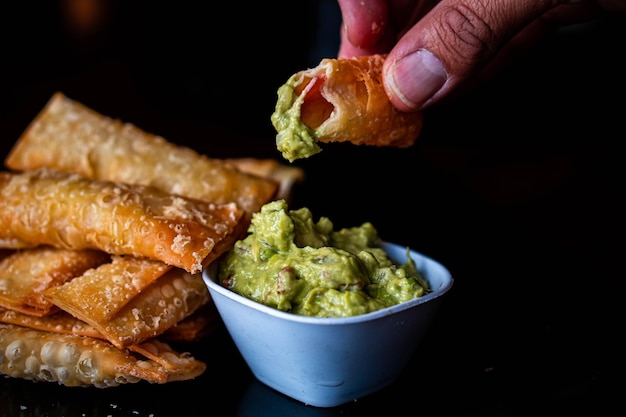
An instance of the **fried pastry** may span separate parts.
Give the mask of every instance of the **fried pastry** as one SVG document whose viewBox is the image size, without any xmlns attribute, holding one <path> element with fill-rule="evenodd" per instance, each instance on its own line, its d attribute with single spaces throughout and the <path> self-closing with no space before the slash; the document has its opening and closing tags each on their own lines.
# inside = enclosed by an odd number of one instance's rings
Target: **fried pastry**
<svg viewBox="0 0 626 417">
<path fill-rule="evenodd" d="M 46 167 L 65 172 L 77 173 L 89 178 L 153 186 L 163 191 L 220 204 L 234 202 L 250 215 L 275 196 L 279 184 L 275 180 L 254 175 L 238 170 L 222 160 L 204 156 L 189 148 L 176 145 L 159 136 L 148 133 L 131 124 L 106 117 L 57 91 L 51 98 L 44 108 L 30 124 L 18 140 L 5 160 L 5 165 L 12 170 L 22 171 Z"/>
<path fill-rule="evenodd" d="M 322 151 L 318 143 L 341 142 L 349 142 L 358 145 L 389 146 L 404 148 L 413 144 L 421 131 L 423 120 L 422 112 L 407 113 L 397 110 L 388 99 L 382 83 L 382 67 L 386 54 L 357 57 L 350 59 L 322 59 L 318 66 L 293 74 L 278 91 L 278 99 L 271 120 L 277 132 L 276 143 L 284 158 L 292 162 L 297 159 L 309 157 Z"/>
<path fill-rule="evenodd" d="M 64 306 L 64 310 L 79 316 L 88 314 L 90 322 L 104 323 L 112 318 L 126 305 L 160 277 L 172 268 L 162 262 L 146 258 L 139 258 L 131 256 L 119 256 L 113 255 L 111 261 L 86 271 L 81 275 L 57 288 L 50 288 L 45 294 L 48 299 L 57 304 Z M 79 309 L 83 314 L 75 314 Z M 72 308 L 66 308 L 69 304 Z"/>
<path fill-rule="evenodd" d="M 273 159 L 241 158 L 229 158 L 224 161 L 235 166 L 238 170 L 262 177 L 274 179 L 279 184 L 275 199 L 283 199 L 290 202 L 293 188 L 296 184 L 304 180 L 304 171 L 298 167 L 284 165 Z"/>
<path fill-rule="evenodd" d="M 166 341 L 179 342 L 189 342 L 198 341 L 218 328 L 223 324 L 216 308 L 210 299 L 209 302 L 202 306 L 188 317 L 178 322 L 173 326 L 167 329 L 159 338 Z"/>
<path fill-rule="evenodd" d="M 143 380 L 153 383 L 163 383 L 191 379 L 201 374 L 206 368 L 206 364 L 197 360 L 186 353 L 180 354 L 164 343 L 156 341 L 149 341 L 140 346 L 134 347 L 136 351 L 149 353 L 151 358 L 158 358 L 158 362 L 128 349 L 118 349 L 106 341 L 89 337 L 48 332 L 7 324 L 0 323 L 0 373 L 16 378 L 21 378 L 36 381 L 56 382 L 66 386 L 94 386 L 100 388 L 114 387 L 122 384 L 135 383 Z"/>
<path fill-rule="evenodd" d="M 77 335 L 107 340 L 105 336 L 94 327 L 63 310 L 59 310 L 51 314 L 41 317 L 23 314 L 17 311 L 0 307 L 0 323 L 12 324 L 42 331 L 72 335 Z M 164 341 L 179 342 L 194 342 L 199 340 L 221 325 L 222 323 L 216 308 L 212 302 L 208 302 L 199 308 L 192 314 L 165 330 L 158 338 Z"/>
<path fill-rule="evenodd" d="M 0 323 L 10 324 L 42 331 L 49 332 L 90 337 L 107 340 L 97 329 L 62 310 L 59 310 L 46 316 L 38 317 L 24 314 L 14 310 L 7 309 L 0 307 Z"/>
<path fill-rule="evenodd" d="M 43 293 L 46 289 L 63 284 L 90 269 L 109 261 L 109 255 L 101 251 L 91 250 L 83 250 L 79 251 L 43 246 L 31 249 L 16 251 L 0 261 L 0 306 L 20 312 L 28 315 L 41 317 L 55 311 L 57 307 L 49 301 L 44 298 Z"/>
<path fill-rule="evenodd" d="M 91 180 L 76 174 L 68 174 L 45 169 L 20 172 L 0 172 L 0 248 L 19 248 L 46 245 L 76 250 L 95 249 L 112 254 L 146 257 L 196 273 L 231 246 L 241 233 L 240 221 L 245 213 L 233 203 L 216 204 L 169 194 L 153 187 L 116 182 Z"/>
<path fill-rule="evenodd" d="M 64 285 L 51 288 L 44 295 L 58 307 L 97 329 L 109 342 L 120 348 L 140 343 L 148 339 L 159 335 L 179 322 L 191 315 L 210 300 L 210 296 L 200 274 L 191 274 L 179 268 L 172 268 L 134 296 L 113 315 L 104 314 L 100 311 L 92 309 L 90 303 L 79 299 L 80 294 L 84 294 L 87 298 L 103 300 L 106 304 L 117 308 L 118 301 L 112 299 L 123 300 L 125 291 L 123 281 L 113 284 L 113 279 L 108 282 L 104 280 L 90 278 L 83 280 L 79 277 Z M 71 288 L 66 291 L 66 286 Z"/>
</svg>

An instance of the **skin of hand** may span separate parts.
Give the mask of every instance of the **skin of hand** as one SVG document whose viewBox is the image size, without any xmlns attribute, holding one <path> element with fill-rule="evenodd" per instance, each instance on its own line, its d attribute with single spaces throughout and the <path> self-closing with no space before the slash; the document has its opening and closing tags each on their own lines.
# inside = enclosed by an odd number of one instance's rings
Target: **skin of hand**
<svg viewBox="0 0 626 417">
<path fill-rule="evenodd" d="M 392 0 L 338 0 L 342 15 L 341 41 L 338 57 L 342 58 L 381 53 L 388 53 L 383 69 L 385 90 L 394 106 L 403 111 L 420 111 L 457 93 L 464 87 L 474 85 L 487 78 L 509 63 L 513 59 L 561 27 L 598 18 L 602 12 L 626 12 L 626 1 L 619 0 Z"/>
</svg>

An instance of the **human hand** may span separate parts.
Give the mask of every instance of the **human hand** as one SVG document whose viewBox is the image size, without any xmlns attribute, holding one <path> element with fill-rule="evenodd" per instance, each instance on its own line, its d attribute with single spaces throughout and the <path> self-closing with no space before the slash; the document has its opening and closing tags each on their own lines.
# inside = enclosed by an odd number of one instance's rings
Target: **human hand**
<svg viewBox="0 0 626 417">
<path fill-rule="evenodd" d="M 533 46 L 560 27 L 597 18 L 603 11 L 626 12 L 626 0 L 436 0 L 338 0 L 343 20 L 340 49 L 338 54 L 340 58 L 380 53 L 389 53 L 383 68 L 385 90 L 394 106 L 403 111 L 419 111 L 489 77 L 525 50 Z"/>
</svg>

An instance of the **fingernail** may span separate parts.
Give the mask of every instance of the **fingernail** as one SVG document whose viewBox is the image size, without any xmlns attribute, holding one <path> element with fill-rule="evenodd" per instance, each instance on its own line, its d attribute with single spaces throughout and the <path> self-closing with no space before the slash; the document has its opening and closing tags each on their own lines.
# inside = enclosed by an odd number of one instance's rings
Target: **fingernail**
<svg viewBox="0 0 626 417">
<path fill-rule="evenodd" d="M 444 84 L 447 78 L 447 74 L 442 64 L 433 54 L 426 50 L 419 50 L 393 63 L 391 70 L 387 72 L 386 79 L 387 84 L 404 104 L 412 109 L 420 107 L 438 91 Z"/>
</svg>

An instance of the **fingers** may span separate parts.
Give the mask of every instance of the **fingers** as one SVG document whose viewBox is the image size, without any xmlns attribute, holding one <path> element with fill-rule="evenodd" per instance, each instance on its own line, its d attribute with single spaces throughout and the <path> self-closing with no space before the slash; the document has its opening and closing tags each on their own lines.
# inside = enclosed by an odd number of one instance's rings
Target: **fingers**
<svg viewBox="0 0 626 417">
<path fill-rule="evenodd" d="M 376 54 L 389 52 L 398 40 L 401 34 L 429 9 L 436 0 L 338 0 L 344 22 L 341 29 L 341 40 L 338 58 L 349 58 L 357 56 Z"/>
<path fill-rule="evenodd" d="M 405 111 L 419 110 L 441 99 L 471 77 L 480 69 L 487 65 L 500 49 L 526 26 L 552 8 L 555 2 L 532 0 L 494 0 L 487 2 L 476 0 L 442 0 L 400 39 L 389 55 L 384 68 L 386 90 L 393 104 L 398 108 Z"/>
<path fill-rule="evenodd" d="M 359 47 L 354 45 L 348 38 L 348 34 L 347 27 L 344 25 L 341 29 L 340 38 L 341 40 L 338 55 L 339 58 L 349 58 L 367 55 L 377 54 L 387 52 L 394 45 L 390 42 L 380 43 L 376 43 L 371 47 Z M 384 45 L 388 43 L 388 47 Z"/>
<path fill-rule="evenodd" d="M 338 0 L 341 11 L 343 20 L 342 35 L 346 42 L 342 42 L 342 46 L 345 45 L 356 50 L 369 50 L 374 47 L 384 35 L 388 24 L 388 9 L 386 0 L 368 0 L 370 1 Z"/>
<path fill-rule="evenodd" d="M 626 2 L 621 0 L 368 0 L 338 0 L 343 17 L 339 58 L 390 52 L 383 69 L 385 89 L 391 101 L 398 109 L 406 111 L 419 111 L 493 75 L 526 50 L 535 45 L 563 25 L 585 21 L 597 16 L 599 10 L 612 11 L 626 11 Z"/>
</svg>

